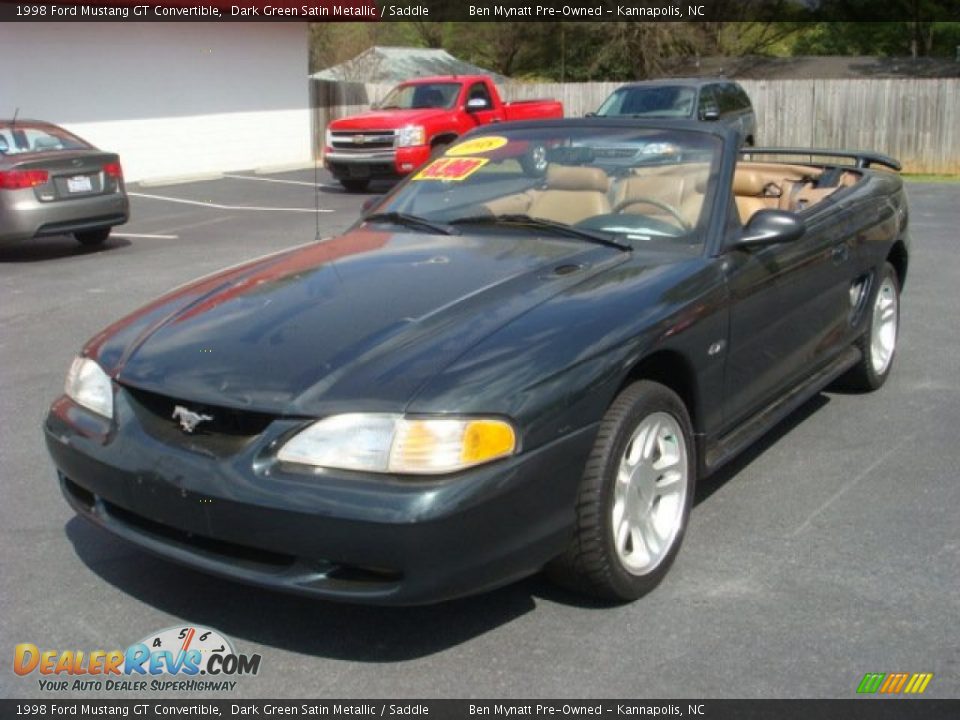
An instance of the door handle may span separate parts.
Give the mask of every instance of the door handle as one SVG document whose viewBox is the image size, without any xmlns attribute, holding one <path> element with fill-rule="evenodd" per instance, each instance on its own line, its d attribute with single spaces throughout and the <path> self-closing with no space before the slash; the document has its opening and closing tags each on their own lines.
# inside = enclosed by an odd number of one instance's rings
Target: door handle
<svg viewBox="0 0 960 720">
<path fill-rule="evenodd" d="M 842 243 L 834 246 L 831 251 L 831 259 L 836 264 L 844 263 L 849 257 L 849 250 L 846 244 Z"/>
</svg>

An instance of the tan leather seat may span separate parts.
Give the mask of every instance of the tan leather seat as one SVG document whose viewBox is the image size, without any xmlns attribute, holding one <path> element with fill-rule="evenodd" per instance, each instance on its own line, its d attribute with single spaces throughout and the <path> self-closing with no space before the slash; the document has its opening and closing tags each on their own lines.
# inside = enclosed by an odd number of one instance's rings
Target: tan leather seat
<svg viewBox="0 0 960 720">
<path fill-rule="evenodd" d="M 692 171 L 681 167 L 672 167 L 673 174 L 660 173 L 631 176 L 619 182 L 613 194 L 613 206 L 625 214 L 640 213 L 669 223 L 678 224 L 674 215 L 644 200 L 654 200 L 662 202 L 676 210 L 687 226 L 694 226 L 699 219 L 707 183 L 708 173 L 706 169 L 696 168 Z"/>
<path fill-rule="evenodd" d="M 618 183 L 614 192 L 613 205 L 621 208 L 620 212 L 627 212 L 631 211 L 630 201 L 637 201 L 638 211 L 642 210 L 643 199 L 653 199 L 667 204 L 675 208 L 679 208 L 683 201 L 685 188 L 685 178 L 676 176 L 631 176 Z"/>
<path fill-rule="evenodd" d="M 549 165 L 546 174 L 546 189 L 533 200 L 528 210 L 529 216 L 570 224 L 574 224 L 588 217 L 610 213 L 611 207 L 606 194 L 609 188 L 609 178 L 600 168 Z"/>
<path fill-rule="evenodd" d="M 734 174 L 733 189 L 737 209 L 742 224 L 746 225 L 753 214 L 770 206 L 764 198 L 766 179 L 761 173 L 750 170 L 737 169 Z"/>
</svg>

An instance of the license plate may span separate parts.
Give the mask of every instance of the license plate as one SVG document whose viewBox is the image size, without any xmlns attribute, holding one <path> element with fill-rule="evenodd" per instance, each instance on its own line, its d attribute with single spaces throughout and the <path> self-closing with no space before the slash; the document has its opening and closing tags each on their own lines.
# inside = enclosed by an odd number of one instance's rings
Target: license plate
<svg viewBox="0 0 960 720">
<path fill-rule="evenodd" d="M 354 164 L 348 165 L 348 176 L 354 178 L 364 178 L 370 176 L 370 169 L 367 165 Z"/>
<path fill-rule="evenodd" d="M 74 177 L 67 178 L 67 186 L 68 192 L 73 193 L 89 192 L 92 191 L 92 184 L 90 176 L 76 176 Z"/>
</svg>

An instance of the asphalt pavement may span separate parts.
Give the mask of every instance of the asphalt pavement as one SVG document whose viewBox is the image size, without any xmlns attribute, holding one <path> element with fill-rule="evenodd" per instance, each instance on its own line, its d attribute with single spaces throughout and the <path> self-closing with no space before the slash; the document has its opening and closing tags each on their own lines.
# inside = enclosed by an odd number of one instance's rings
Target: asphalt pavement
<svg viewBox="0 0 960 720">
<path fill-rule="evenodd" d="M 238 651 L 262 655 L 260 672 L 219 697 L 319 698 L 851 697 L 866 672 L 933 672 L 926 697 L 960 696 L 960 521 L 960 433 L 960 290 L 960 184 L 910 184 L 913 256 L 903 299 L 900 344 L 892 377 L 881 391 L 868 395 L 821 393 L 734 464 L 701 485 L 682 554 L 659 590 L 634 604 L 612 607 L 586 602 L 535 577 L 488 594 L 432 607 L 383 609 L 321 602 L 256 589 L 208 576 L 155 558 L 74 517 L 60 495 L 40 431 L 48 405 L 61 391 L 68 364 L 83 342 L 104 326 L 161 293 L 204 273 L 337 232 L 352 224 L 366 195 L 345 195 L 326 174 L 305 170 L 271 175 L 240 173 L 217 180 L 170 186 L 132 186 L 132 220 L 102 249 L 89 251 L 68 238 L 49 238 L 0 250 L 0 654 L 0 697 L 196 697 L 191 693 L 125 692 L 51 693 L 40 690 L 37 674 L 20 678 L 11 670 L 14 645 L 30 641 L 43 649 L 123 649 L 153 631 L 177 625 L 213 627 L 232 639 Z"/>
</svg>

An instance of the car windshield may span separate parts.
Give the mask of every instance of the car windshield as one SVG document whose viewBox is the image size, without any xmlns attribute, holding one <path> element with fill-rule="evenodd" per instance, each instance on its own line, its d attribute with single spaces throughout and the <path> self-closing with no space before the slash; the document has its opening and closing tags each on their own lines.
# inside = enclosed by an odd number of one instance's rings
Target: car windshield
<svg viewBox="0 0 960 720">
<path fill-rule="evenodd" d="M 455 103 L 461 87 L 460 83 L 419 83 L 415 84 L 401 85 L 391 90 L 378 106 L 381 109 L 451 108 Z"/>
<path fill-rule="evenodd" d="M 649 87 L 628 87 L 617 90 L 603 103 L 597 113 L 601 116 L 676 117 L 688 117 L 693 114 L 696 94 L 694 88 L 682 86 L 653 86 Z"/>
<path fill-rule="evenodd" d="M 7 155 L 67 150 L 90 149 L 89 145 L 61 128 L 53 126 L 28 123 L 0 123 L 0 153 Z"/>
<path fill-rule="evenodd" d="M 654 244 L 701 246 L 705 220 L 704 208 L 708 206 L 721 152 L 721 139 L 708 133 L 671 129 L 584 125 L 525 129 L 498 128 L 489 134 L 475 135 L 457 144 L 417 172 L 375 208 L 367 221 L 411 225 L 414 219 L 448 227 L 458 232 L 510 232 L 520 235 L 555 234 L 617 244 L 631 248 Z"/>
</svg>

